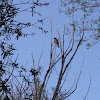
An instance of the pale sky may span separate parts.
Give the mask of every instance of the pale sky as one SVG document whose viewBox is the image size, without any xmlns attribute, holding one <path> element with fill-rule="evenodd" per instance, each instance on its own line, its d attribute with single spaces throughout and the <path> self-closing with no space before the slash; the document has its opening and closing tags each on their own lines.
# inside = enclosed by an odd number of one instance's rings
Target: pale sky
<svg viewBox="0 0 100 100">
<path fill-rule="evenodd" d="M 47 34 L 42 34 L 42 32 L 33 27 L 28 30 L 24 28 L 24 32 L 29 33 L 33 32 L 34 31 L 38 34 L 31 36 L 30 36 L 26 38 L 20 38 L 17 42 L 17 40 L 12 39 L 12 42 L 14 42 L 17 49 L 16 53 L 14 54 L 18 54 L 19 52 L 19 57 L 18 62 L 21 64 L 26 64 L 30 70 L 31 66 L 32 68 L 32 56 L 31 58 L 32 54 L 35 60 L 35 64 L 37 65 L 41 52 L 43 51 L 42 57 L 41 59 L 40 66 L 42 66 L 42 80 L 45 73 L 45 72 L 48 67 L 49 62 L 50 46 L 51 37 L 50 28 L 50 18 L 52 19 L 53 23 L 53 37 L 58 37 L 57 31 L 59 31 L 60 35 L 62 35 L 63 34 L 64 24 L 67 25 L 70 19 L 69 17 L 69 19 L 62 13 L 59 14 L 58 7 L 60 7 L 60 2 L 57 0 L 55 0 L 50 6 L 43 8 L 38 9 L 38 11 L 42 12 L 43 16 L 40 18 L 44 18 L 48 16 L 48 17 L 44 22 L 44 28 L 49 31 Z M 64 86 L 64 90 L 66 88 L 68 89 L 73 83 L 75 78 L 78 78 L 79 72 L 84 58 L 84 61 L 82 69 L 82 74 L 79 82 L 78 87 L 75 93 L 74 93 L 67 99 L 65 100 L 83 100 L 84 97 L 87 91 L 89 85 L 90 77 L 89 75 L 91 74 L 91 86 L 90 91 L 88 95 L 86 100 L 99 100 L 100 98 L 100 81 L 98 77 L 100 76 L 100 52 L 99 54 L 100 48 L 99 43 L 89 49 L 86 49 L 86 48 L 85 44 L 84 44 L 80 46 L 76 55 L 71 64 L 71 68 L 69 72 L 67 81 Z M 16 20 L 29 22 L 33 22 L 34 23 L 36 19 L 35 18 L 37 17 L 31 17 L 31 13 L 20 13 L 16 18 Z M 53 78 L 49 81 L 48 86 L 51 92 L 51 90 L 50 86 L 54 86 L 56 83 L 55 76 L 55 78 L 51 76 Z M 69 37 L 68 39 L 66 34 L 65 36 L 66 38 L 66 45 L 68 45 L 67 42 L 69 41 Z M 57 53 L 61 52 L 60 51 L 59 48 L 56 48 Z M 57 76 L 55 70 L 53 75 Z M 58 64 L 56 69 L 59 70 L 59 67 Z M 17 2 L 19 1 L 15 0 L 17 4 Z"/>
</svg>

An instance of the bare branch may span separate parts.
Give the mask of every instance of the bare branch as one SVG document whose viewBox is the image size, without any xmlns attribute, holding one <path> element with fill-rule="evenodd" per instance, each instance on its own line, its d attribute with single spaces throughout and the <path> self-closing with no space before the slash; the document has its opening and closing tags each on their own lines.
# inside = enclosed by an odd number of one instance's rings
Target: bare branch
<svg viewBox="0 0 100 100">
<path fill-rule="evenodd" d="M 86 100 L 88 94 L 90 90 L 91 84 L 91 73 L 90 75 L 90 81 L 88 89 L 86 94 L 83 100 Z"/>
</svg>

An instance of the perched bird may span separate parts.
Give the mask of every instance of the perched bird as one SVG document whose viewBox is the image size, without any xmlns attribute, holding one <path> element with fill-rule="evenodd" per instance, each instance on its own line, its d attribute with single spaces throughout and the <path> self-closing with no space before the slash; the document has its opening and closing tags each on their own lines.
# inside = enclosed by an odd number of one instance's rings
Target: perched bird
<svg viewBox="0 0 100 100">
<path fill-rule="evenodd" d="M 59 47 L 59 42 L 57 38 L 54 38 L 54 42 L 57 47 Z"/>
</svg>

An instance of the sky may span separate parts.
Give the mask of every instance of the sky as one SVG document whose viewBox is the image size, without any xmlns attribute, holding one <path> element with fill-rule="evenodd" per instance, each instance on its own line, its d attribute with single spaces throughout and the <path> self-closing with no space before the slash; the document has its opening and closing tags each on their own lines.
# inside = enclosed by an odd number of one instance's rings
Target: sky
<svg viewBox="0 0 100 100">
<path fill-rule="evenodd" d="M 42 18 L 48 17 L 44 22 L 44 28 L 49 31 L 48 32 L 46 35 L 37 29 L 33 27 L 32 27 L 29 29 L 24 29 L 25 34 L 26 33 L 30 33 L 34 31 L 36 32 L 36 34 L 32 36 L 29 36 L 25 38 L 20 38 L 18 41 L 14 39 L 12 39 L 12 41 L 17 49 L 16 53 L 15 51 L 15 57 L 19 52 L 19 56 L 18 61 L 21 65 L 26 64 L 28 69 L 30 69 L 32 66 L 32 54 L 35 61 L 35 65 L 37 66 L 39 58 L 42 51 L 42 56 L 41 60 L 40 65 L 42 68 L 42 73 L 41 78 L 43 79 L 44 76 L 49 64 L 50 46 L 51 40 L 51 36 L 50 29 L 51 31 L 50 19 L 50 17 L 52 21 L 53 33 L 53 37 L 59 37 L 57 33 L 58 30 L 61 36 L 62 36 L 64 29 L 64 25 L 66 25 L 70 22 L 70 18 L 66 17 L 64 13 L 59 13 L 58 7 L 60 6 L 60 1 L 58 0 L 52 1 L 54 0 L 52 0 L 50 6 L 38 9 L 38 11 L 42 12 Z M 99 55 L 100 48 L 99 43 L 98 43 L 89 49 L 88 50 L 86 46 L 83 42 L 83 45 L 80 46 L 70 66 L 71 67 L 69 72 L 68 75 L 67 81 L 65 82 L 63 90 L 64 88 L 68 89 L 73 83 L 75 78 L 78 78 L 78 76 L 82 65 L 82 72 L 78 85 L 78 87 L 75 93 L 74 93 L 67 99 L 65 100 L 83 100 L 88 88 L 90 80 L 90 74 L 91 76 L 91 87 L 88 95 L 86 100 L 99 100 L 100 96 L 100 81 L 98 77 L 100 76 L 100 53 Z M 18 14 L 20 15 L 16 16 L 16 20 L 23 22 L 24 21 L 29 22 L 27 21 L 32 22 L 34 23 L 37 17 L 31 17 L 31 12 L 30 14 L 25 12 L 25 13 L 23 12 Z M 48 87 L 51 92 L 51 87 L 55 85 L 57 80 L 55 80 L 57 72 L 56 74 L 55 70 L 54 73 L 51 77 L 50 82 L 49 80 Z M 67 46 L 70 39 L 66 34 L 65 41 L 65 42 Z M 56 48 L 56 51 L 57 55 L 60 51 L 59 48 Z M 59 64 L 57 64 L 56 69 L 59 73 Z M 14 0 L 16 5 L 17 2 L 18 4 L 18 0 Z M 78 15 L 77 13 L 76 20 Z M 46 1 L 49 2 L 49 0 Z M 22 8 L 24 7 L 23 5 Z M 53 45 L 54 47 L 54 42 Z"/>
</svg>

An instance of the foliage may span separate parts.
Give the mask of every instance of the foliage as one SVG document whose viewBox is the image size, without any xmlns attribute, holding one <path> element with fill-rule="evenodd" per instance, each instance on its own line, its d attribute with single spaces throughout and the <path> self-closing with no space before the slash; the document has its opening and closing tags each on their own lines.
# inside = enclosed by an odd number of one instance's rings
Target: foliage
<svg viewBox="0 0 100 100">
<path fill-rule="evenodd" d="M 17 17 L 19 13 L 25 11 L 27 11 L 27 9 L 25 9 L 22 11 L 20 9 L 18 6 L 19 5 L 27 5 L 31 3 L 31 7 L 30 5 L 29 8 L 32 9 L 32 18 L 33 16 L 34 18 L 33 13 L 34 15 L 38 14 L 38 16 L 41 16 L 41 13 L 39 12 L 34 12 L 33 9 L 37 9 L 35 8 L 40 7 L 48 6 L 50 4 L 48 3 L 42 3 L 38 0 L 34 1 L 31 0 L 27 2 L 22 2 L 19 4 L 14 4 L 14 1 L 12 0 L 1 0 L 0 3 L 0 57 L 1 55 L 0 62 L 0 97 L 1 95 L 0 100 L 2 99 L 5 100 L 7 99 L 8 100 L 12 98 L 11 90 L 11 88 L 12 90 L 10 81 L 11 77 L 15 77 L 13 75 L 14 71 L 19 69 L 20 67 L 18 63 L 17 64 L 18 55 L 14 61 L 12 58 L 13 56 L 16 49 L 15 50 L 14 44 L 10 41 L 13 37 L 17 37 L 16 38 L 18 41 L 19 37 L 25 37 L 29 35 L 33 35 L 33 33 L 31 34 L 24 34 L 23 32 L 23 28 L 32 27 L 30 26 L 35 27 L 36 27 L 36 24 L 39 23 L 43 23 L 43 21 L 47 18 L 41 19 L 37 19 L 37 23 L 36 21 L 34 25 L 34 23 L 18 22 L 15 20 L 16 15 Z M 38 29 L 44 31 L 42 32 L 46 33 L 48 32 L 41 27 L 42 26 L 37 26 Z M 29 83 L 30 83 L 30 82 L 26 80 L 26 79 L 23 75 L 24 80 Z M 16 100 L 16 99 L 17 98 L 13 99 Z"/>
<path fill-rule="evenodd" d="M 81 33 L 82 29 L 82 25 L 84 24 L 84 29 L 85 35 L 83 40 L 86 44 L 87 48 L 89 48 L 93 46 L 100 41 L 100 17 L 99 12 L 100 14 L 100 1 L 98 0 L 60 0 L 61 2 L 61 6 L 59 8 L 59 12 L 61 13 L 65 13 L 66 16 L 71 16 L 73 13 L 73 20 L 75 21 L 74 23 L 76 27 L 75 28 L 76 33 Z M 83 21 L 84 19 L 85 21 L 85 23 L 83 23 Z M 85 16 L 85 19 L 84 18 Z"/>
</svg>

